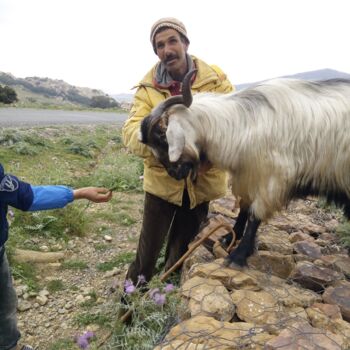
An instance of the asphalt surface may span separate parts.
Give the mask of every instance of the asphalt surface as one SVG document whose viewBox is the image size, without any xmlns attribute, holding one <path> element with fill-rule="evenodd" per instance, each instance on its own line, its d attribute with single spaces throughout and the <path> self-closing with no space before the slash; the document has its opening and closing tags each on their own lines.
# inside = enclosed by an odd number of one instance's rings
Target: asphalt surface
<svg viewBox="0 0 350 350">
<path fill-rule="evenodd" d="M 86 111 L 76 111 L 54 110 L 36 109 L 14 108 L 0 108 L 0 127 L 25 127 L 44 126 L 68 124 L 70 125 L 79 124 L 114 124 L 120 127 L 127 118 L 127 113 L 100 112 Z"/>
</svg>

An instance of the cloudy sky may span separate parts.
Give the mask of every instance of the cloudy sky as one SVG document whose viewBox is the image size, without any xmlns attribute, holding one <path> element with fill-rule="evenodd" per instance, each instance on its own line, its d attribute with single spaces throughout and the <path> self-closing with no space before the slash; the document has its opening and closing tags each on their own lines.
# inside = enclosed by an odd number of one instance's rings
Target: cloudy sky
<svg viewBox="0 0 350 350">
<path fill-rule="evenodd" d="M 129 93 L 131 88 L 138 82 L 157 60 L 149 41 L 149 29 L 158 18 L 168 16 L 177 17 L 185 23 L 191 43 L 189 52 L 212 64 L 217 64 L 227 73 L 233 84 L 241 84 L 289 74 L 325 68 L 329 68 L 350 73 L 350 20 L 347 0 L 180 0 L 173 1 L 157 0 L 0 0 L 0 71 L 11 73 L 17 77 L 37 76 L 63 80 L 73 85 L 101 89 L 107 93 Z"/>
</svg>

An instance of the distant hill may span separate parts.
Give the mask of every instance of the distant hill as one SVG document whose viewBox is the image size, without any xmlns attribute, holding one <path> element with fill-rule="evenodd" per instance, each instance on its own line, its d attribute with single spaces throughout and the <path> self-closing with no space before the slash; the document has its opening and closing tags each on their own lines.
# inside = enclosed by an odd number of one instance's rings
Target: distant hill
<svg viewBox="0 0 350 350">
<path fill-rule="evenodd" d="M 326 68 L 326 69 L 304 72 L 291 75 L 281 76 L 284 78 L 292 78 L 308 80 L 323 80 L 335 78 L 341 78 L 350 79 L 350 74 L 331 69 Z M 127 94 L 112 94 L 111 96 L 117 101 L 121 103 L 131 103 L 134 95 L 132 94 Z M 256 82 L 247 83 L 239 84 L 235 85 L 237 91 L 259 83 L 263 81 L 258 81 Z M 272 77 L 265 79 L 266 80 L 271 79 Z"/>
<path fill-rule="evenodd" d="M 291 78 L 309 80 L 324 80 L 336 78 L 350 79 L 350 74 L 331 69 L 326 68 L 326 69 L 304 72 L 291 75 L 282 76 L 282 78 Z M 247 83 L 235 85 L 236 89 L 240 90 L 259 83 L 263 81 L 248 83 Z M 267 79 L 266 79 L 262 81 L 269 80 Z"/>
<path fill-rule="evenodd" d="M 30 106 L 41 107 L 55 106 L 68 108 L 83 107 L 90 107 L 95 103 L 106 102 L 105 100 L 117 101 L 117 105 L 125 109 L 129 109 L 134 95 L 125 93 L 119 94 L 108 95 L 101 90 L 84 87 L 79 87 L 71 85 L 62 80 L 58 80 L 47 78 L 34 77 L 18 78 L 9 73 L 0 72 L 0 84 L 9 86 L 16 91 L 19 101 L 16 106 L 22 106 L 26 107 Z M 350 79 L 350 74 L 330 69 L 321 69 L 312 71 L 283 76 L 285 78 L 296 78 L 308 80 L 321 80 L 335 78 L 341 78 Z M 254 85 L 262 81 L 249 83 L 237 84 L 235 89 L 239 90 Z"/>
<path fill-rule="evenodd" d="M 71 85 L 62 80 L 58 80 L 47 78 L 34 77 L 18 78 L 8 73 L 0 72 L 0 84 L 9 86 L 16 91 L 19 101 L 16 105 L 23 106 L 33 105 L 44 106 L 88 107 L 91 107 L 98 98 L 110 99 L 115 103 L 113 99 L 101 90 L 93 89 L 85 87 L 79 87 Z"/>
<path fill-rule="evenodd" d="M 121 102 L 131 102 L 134 96 L 134 94 L 120 93 L 122 94 L 111 94 L 110 96 L 114 98 L 116 101 Z"/>
</svg>

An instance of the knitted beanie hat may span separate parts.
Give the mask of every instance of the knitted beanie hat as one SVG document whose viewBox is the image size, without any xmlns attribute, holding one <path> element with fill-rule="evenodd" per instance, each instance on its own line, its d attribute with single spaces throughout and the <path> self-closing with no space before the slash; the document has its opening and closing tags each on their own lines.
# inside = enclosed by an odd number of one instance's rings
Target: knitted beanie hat
<svg viewBox="0 0 350 350">
<path fill-rule="evenodd" d="M 171 17 L 165 17 L 167 18 L 162 18 L 155 22 L 152 27 L 151 29 L 150 38 L 154 51 L 156 52 L 155 44 L 154 40 L 157 33 L 161 28 L 169 28 L 173 29 L 177 31 L 185 37 L 188 43 L 190 43 L 189 38 L 188 40 L 187 32 L 185 26 L 182 22 L 175 18 Z"/>
</svg>

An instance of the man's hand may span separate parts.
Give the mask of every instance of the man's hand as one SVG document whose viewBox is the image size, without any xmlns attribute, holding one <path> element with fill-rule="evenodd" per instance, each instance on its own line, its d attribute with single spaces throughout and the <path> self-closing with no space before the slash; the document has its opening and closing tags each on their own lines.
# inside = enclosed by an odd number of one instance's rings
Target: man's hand
<svg viewBox="0 0 350 350">
<path fill-rule="evenodd" d="M 97 203 L 108 202 L 112 197 L 112 191 L 108 190 L 107 188 L 93 187 L 87 187 L 83 188 L 77 189 L 73 191 L 74 199 L 87 199 L 93 202 Z"/>
</svg>

